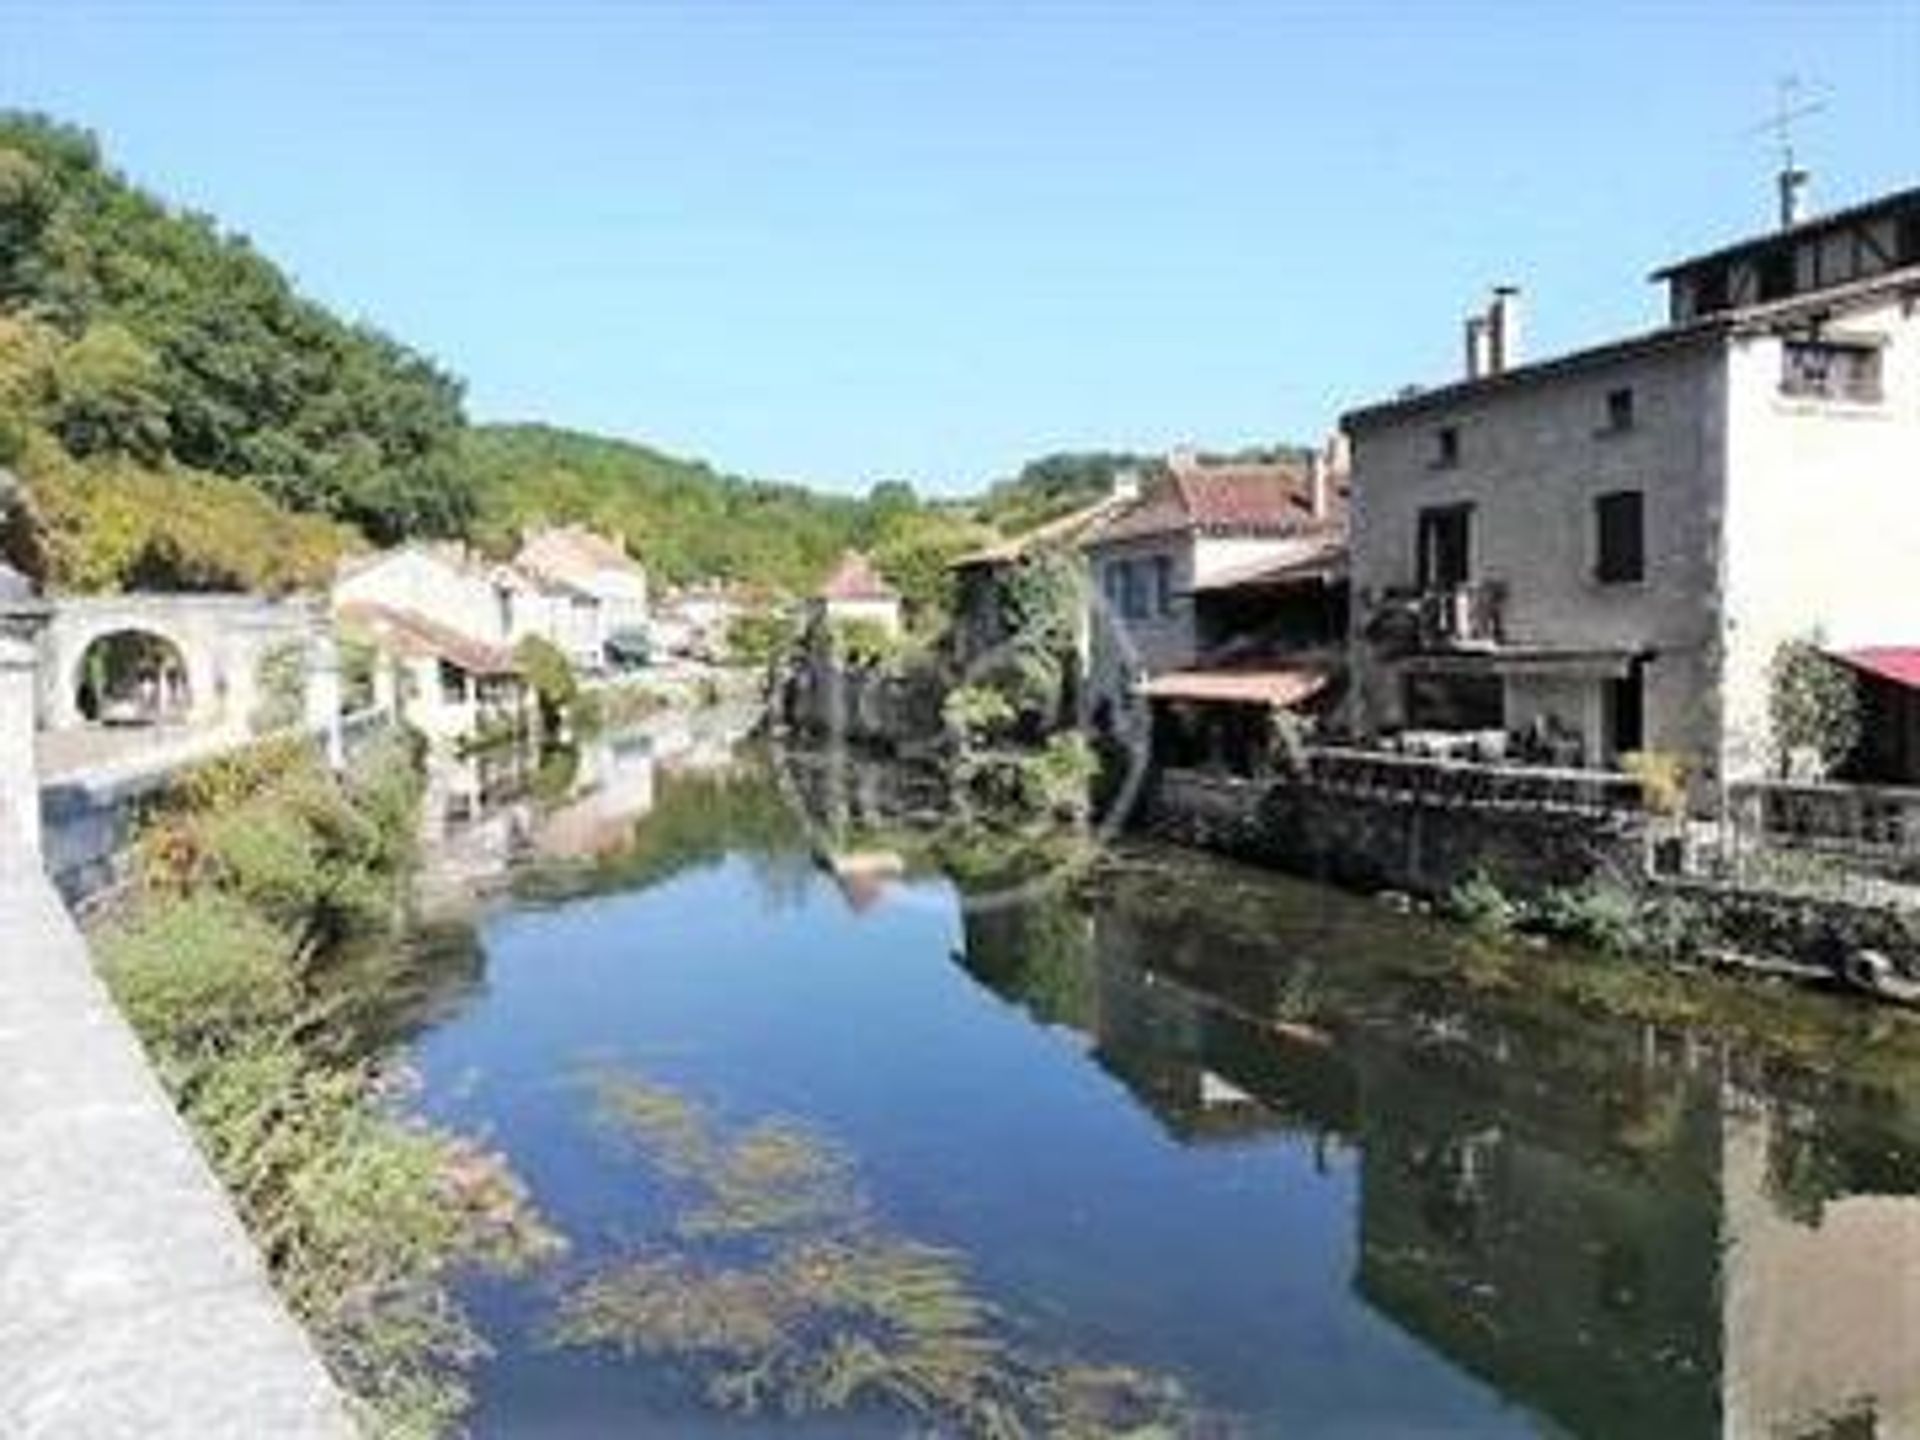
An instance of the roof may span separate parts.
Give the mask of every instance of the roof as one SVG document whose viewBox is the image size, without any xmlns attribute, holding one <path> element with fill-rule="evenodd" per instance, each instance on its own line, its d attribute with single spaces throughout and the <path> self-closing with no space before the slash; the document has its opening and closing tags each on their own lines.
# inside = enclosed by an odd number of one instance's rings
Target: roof
<svg viewBox="0 0 1920 1440">
<path fill-rule="evenodd" d="M 1667 279 L 1678 273 L 1711 264 L 1718 264 L 1786 244 L 1790 244 L 1833 230 L 1841 229 L 1907 209 L 1920 210 L 1920 186 L 1883 195 L 1839 210 L 1813 216 L 1792 226 L 1776 228 L 1669 264 L 1653 272 L 1650 278 L 1657 281 Z"/>
<path fill-rule="evenodd" d="M 1920 265 L 1912 265 L 1849 284 L 1737 310 L 1717 311 L 1694 320 L 1657 329 L 1473 379 L 1463 379 L 1350 411 L 1342 417 L 1341 426 L 1349 431 L 1387 423 L 1480 396 L 1535 383 L 1645 355 L 1718 343 L 1731 335 L 1756 332 L 1796 320 L 1819 317 L 1869 304 L 1886 294 L 1920 290 Z"/>
<path fill-rule="evenodd" d="M 899 596 L 880 576 L 865 555 L 850 551 L 844 554 L 835 569 L 821 587 L 819 597 L 828 601 L 895 600 Z"/>
<path fill-rule="evenodd" d="M 1133 497 L 1111 492 L 1091 503 L 1054 518 L 1019 534 L 983 547 L 949 562 L 949 570 L 1011 563 L 1036 550 L 1049 547 L 1067 547 L 1077 544 L 1086 532 L 1120 508 L 1134 503 Z"/>
<path fill-rule="evenodd" d="M 1920 689 L 1920 646 L 1905 647 L 1883 646 L 1835 652 L 1835 657 L 1860 670 L 1879 678 L 1907 688 Z"/>
<path fill-rule="evenodd" d="M 1311 582 L 1331 582 L 1347 575 L 1348 549 L 1346 527 L 1329 524 L 1318 531 L 1303 535 L 1282 553 L 1216 571 L 1192 585 L 1192 593 L 1215 593 L 1238 589 L 1271 588 Z"/>
<path fill-rule="evenodd" d="M 514 675 L 519 670 L 509 650 L 467 635 L 413 611 L 366 601 L 353 601 L 338 608 L 339 619 L 370 631 L 382 646 L 404 655 L 444 659 L 475 675 Z"/>
<path fill-rule="evenodd" d="M 1217 535 L 1276 535 L 1324 524 L 1331 517 L 1314 514 L 1314 479 L 1308 462 L 1220 463 L 1185 461 L 1172 464 L 1169 476 L 1132 503 L 1087 531 L 1082 544 L 1096 545 L 1169 534 L 1198 533 Z M 1328 487 L 1334 516 L 1344 512 L 1344 477 L 1332 476 Z"/>
<path fill-rule="evenodd" d="M 1290 708 L 1313 698 L 1328 686 L 1331 677 L 1326 670 L 1297 665 L 1207 670 L 1198 669 L 1169 672 L 1149 679 L 1140 687 L 1140 693 L 1152 699 L 1184 700 L 1206 703 L 1262 704 L 1276 708 Z"/>
<path fill-rule="evenodd" d="M 620 542 L 582 525 L 573 524 L 545 529 L 525 536 L 514 560 L 517 565 L 545 576 L 567 578 L 585 572 L 619 570 L 644 577 L 644 567 L 630 555 Z"/>
</svg>

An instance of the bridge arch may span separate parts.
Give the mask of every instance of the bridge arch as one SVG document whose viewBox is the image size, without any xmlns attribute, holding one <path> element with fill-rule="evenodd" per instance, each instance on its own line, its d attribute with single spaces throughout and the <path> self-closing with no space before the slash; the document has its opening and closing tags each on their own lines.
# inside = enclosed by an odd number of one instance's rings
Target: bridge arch
<svg viewBox="0 0 1920 1440">
<path fill-rule="evenodd" d="M 89 651 L 116 636 L 143 636 L 176 654 L 184 703 L 174 717 L 194 727 L 247 728 L 261 701 L 259 674 L 261 661 L 270 651 L 293 644 L 311 648 L 322 631 L 324 610 L 316 601 L 227 594 L 133 594 L 55 598 L 51 618 L 39 636 L 40 681 L 37 710 L 40 729 L 71 730 L 92 723 L 81 702 Z"/>
</svg>

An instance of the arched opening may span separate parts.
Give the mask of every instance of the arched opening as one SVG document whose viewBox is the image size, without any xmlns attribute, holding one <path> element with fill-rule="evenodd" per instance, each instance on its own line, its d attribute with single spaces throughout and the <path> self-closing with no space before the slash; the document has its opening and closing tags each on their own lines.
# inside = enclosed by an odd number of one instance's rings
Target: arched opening
<svg viewBox="0 0 1920 1440">
<path fill-rule="evenodd" d="M 191 713 L 193 699 L 185 656 L 173 641 L 150 631 L 123 629 L 96 637 L 82 654 L 77 670 L 75 698 L 80 715 L 89 723 L 118 726 L 145 726 L 186 722 Z"/>
</svg>

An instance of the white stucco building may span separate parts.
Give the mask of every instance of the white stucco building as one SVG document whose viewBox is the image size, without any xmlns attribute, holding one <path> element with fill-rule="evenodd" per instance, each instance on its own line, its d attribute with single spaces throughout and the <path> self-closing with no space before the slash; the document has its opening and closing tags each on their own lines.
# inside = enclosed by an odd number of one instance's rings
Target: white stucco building
<svg viewBox="0 0 1920 1440">
<path fill-rule="evenodd" d="M 814 597 L 813 607 L 817 615 L 834 624 L 851 623 L 872 625 L 889 636 L 897 636 L 903 628 L 901 596 L 881 576 L 864 555 L 848 551 Z"/>
<path fill-rule="evenodd" d="M 1353 447 L 1352 568 L 1357 725 L 1373 735 L 1407 729 L 1482 729 L 1532 736 L 1562 761 L 1603 766 L 1634 750 L 1681 756 L 1699 793 L 1712 781 L 1759 775 L 1778 761 L 1768 718 L 1769 667 L 1782 642 L 1808 636 L 1855 663 L 1920 648 L 1920 188 L 1762 235 L 1658 271 L 1670 297 L 1667 323 L 1639 335 L 1536 363 L 1519 363 L 1517 298 L 1508 290 L 1468 326 L 1466 379 L 1351 412 L 1344 420 Z M 1885 778 L 1919 778 L 1920 747 L 1892 748 Z"/>
<path fill-rule="evenodd" d="M 649 589 L 646 569 L 617 540 L 576 524 L 528 533 L 514 559 L 514 568 L 569 593 L 575 610 L 567 644 L 562 644 L 583 668 L 598 670 L 605 664 L 608 642 L 645 636 L 649 622 Z"/>
</svg>

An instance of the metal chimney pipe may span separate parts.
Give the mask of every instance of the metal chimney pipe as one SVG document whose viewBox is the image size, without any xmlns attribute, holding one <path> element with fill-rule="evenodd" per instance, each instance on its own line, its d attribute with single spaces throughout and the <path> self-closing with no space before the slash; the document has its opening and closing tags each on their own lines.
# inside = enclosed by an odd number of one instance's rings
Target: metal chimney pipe
<svg viewBox="0 0 1920 1440">
<path fill-rule="evenodd" d="M 1490 343 L 1489 374 L 1500 374 L 1520 364 L 1523 356 L 1521 325 L 1520 292 L 1517 286 L 1506 284 L 1495 286 L 1487 320 Z"/>
<path fill-rule="evenodd" d="M 1780 226 L 1785 230 L 1802 222 L 1806 217 L 1806 189 L 1810 176 L 1808 171 L 1789 164 L 1777 176 Z"/>
</svg>

